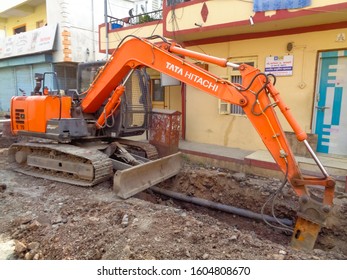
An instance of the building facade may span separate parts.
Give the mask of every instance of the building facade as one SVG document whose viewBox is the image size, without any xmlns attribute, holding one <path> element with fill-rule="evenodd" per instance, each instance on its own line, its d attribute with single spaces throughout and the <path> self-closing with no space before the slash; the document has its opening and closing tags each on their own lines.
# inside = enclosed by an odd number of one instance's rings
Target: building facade
<svg viewBox="0 0 347 280">
<path fill-rule="evenodd" d="M 98 26 L 104 17 L 104 9 L 103 2 L 94 0 L 84 1 L 49 0 L 17 0 L 13 1 L 0 1 L 0 76 L 1 80 L 0 87 L 0 112 L 9 112 L 10 102 L 11 97 L 17 95 L 30 95 L 35 86 L 34 73 L 57 72 L 59 89 L 76 88 L 76 71 L 78 63 L 103 59 L 105 55 L 99 53 L 98 42 Z"/>
<path fill-rule="evenodd" d="M 277 78 L 276 87 L 297 120 L 306 132 L 316 137 L 317 144 L 314 148 L 320 153 L 330 155 L 347 156 L 347 121 L 346 117 L 347 113 L 347 1 L 332 0 L 290 1 L 256 0 L 252 1 L 202 0 L 163 0 L 162 19 L 135 25 L 128 25 L 109 31 L 109 48 L 113 49 L 127 34 L 135 34 L 141 37 L 157 34 L 173 40 L 189 49 L 215 56 L 225 58 L 234 63 L 246 63 L 256 66 L 262 71 L 275 74 Z M 156 104 L 167 108 L 182 111 L 182 135 L 185 140 L 251 150 L 264 149 L 263 144 L 247 117 L 239 107 L 221 101 L 190 86 L 165 86 L 163 101 Z M 232 82 L 240 82 L 240 73 L 230 68 L 222 68 L 212 64 L 207 64 L 209 71 Z M 105 25 L 100 24 L 100 50 L 105 52 Z M 279 117 L 285 131 L 291 132 L 291 128 L 278 110 Z M 159 73 L 153 73 L 155 79 L 160 78 Z"/>
</svg>

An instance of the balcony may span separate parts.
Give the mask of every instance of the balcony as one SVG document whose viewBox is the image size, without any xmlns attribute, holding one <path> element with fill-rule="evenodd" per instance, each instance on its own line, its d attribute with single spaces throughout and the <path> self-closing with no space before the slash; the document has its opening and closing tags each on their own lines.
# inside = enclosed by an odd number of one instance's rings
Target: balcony
<svg viewBox="0 0 347 280">
<path fill-rule="evenodd" d="M 112 17 L 113 16 L 108 16 L 109 21 L 111 30 L 119 28 L 135 26 L 136 25 L 147 23 L 155 21 L 162 20 L 162 10 L 159 10 L 151 12 L 142 14 L 134 16 L 130 16 L 125 18 L 120 19 Z"/>
<path fill-rule="evenodd" d="M 3 20 L 12 17 L 25 17 L 35 12 L 35 7 L 41 4 L 45 3 L 45 0 L 14 0 L 10 1 L 1 1 L 0 6 L 0 20 Z"/>
<path fill-rule="evenodd" d="M 121 38 L 124 38 L 128 35 L 137 35 L 141 37 L 148 37 L 154 34 L 157 35 L 163 35 L 162 24 L 162 10 L 155 11 L 138 15 L 124 18 L 121 19 L 108 16 L 108 22 L 109 27 L 107 37 L 106 32 L 105 24 L 101 24 L 99 27 L 100 52 L 106 52 L 107 46 L 108 45 L 109 51 L 113 51 L 121 41 Z M 136 30 L 141 30 L 140 34 L 137 33 Z"/>
</svg>

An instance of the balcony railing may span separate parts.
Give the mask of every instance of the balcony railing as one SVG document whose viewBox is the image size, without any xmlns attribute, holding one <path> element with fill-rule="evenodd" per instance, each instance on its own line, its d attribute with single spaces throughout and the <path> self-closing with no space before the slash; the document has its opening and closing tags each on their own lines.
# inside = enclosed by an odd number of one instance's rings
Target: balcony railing
<svg viewBox="0 0 347 280">
<path fill-rule="evenodd" d="M 139 15 L 126 17 L 121 19 L 110 16 L 108 16 L 110 25 L 110 29 L 113 30 L 119 28 L 131 26 L 145 23 L 160 20 L 163 18 L 162 15 L 162 10 L 157 10 L 147 13 L 141 14 Z"/>
</svg>

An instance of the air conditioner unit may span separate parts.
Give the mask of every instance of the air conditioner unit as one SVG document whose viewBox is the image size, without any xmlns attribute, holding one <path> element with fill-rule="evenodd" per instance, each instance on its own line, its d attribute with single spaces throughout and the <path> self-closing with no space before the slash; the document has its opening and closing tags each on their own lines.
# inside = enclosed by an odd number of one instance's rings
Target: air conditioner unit
<svg viewBox="0 0 347 280">
<path fill-rule="evenodd" d="M 172 77 L 162 73 L 160 73 L 161 79 L 161 86 L 176 86 L 181 84 L 182 83 L 178 80 L 174 78 L 172 78 Z"/>
</svg>

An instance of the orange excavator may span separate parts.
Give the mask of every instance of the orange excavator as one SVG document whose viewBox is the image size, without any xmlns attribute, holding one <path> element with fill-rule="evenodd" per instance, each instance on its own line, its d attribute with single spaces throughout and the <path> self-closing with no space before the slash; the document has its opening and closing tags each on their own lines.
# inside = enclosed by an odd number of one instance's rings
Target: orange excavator
<svg viewBox="0 0 347 280">
<path fill-rule="evenodd" d="M 93 185 L 114 176 L 114 189 L 121 197 L 126 198 L 178 173 L 180 166 L 178 153 L 157 159 L 155 149 L 147 143 L 127 140 L 121 137 L 142 134 L 148 127 L 150 108 L 145 68 L 152 68 L 229 103 L 241 106 L 279 167 L 298 196 L 300 206 L 291 242 L 293 247 L 301 249 L 312 249 L 321 228 L 324 224 L 333 204 L 335 181 L 329 175 L 308 143 L 306 134 L 300 127 L 274 86 L 275 78 L 272 74 L 268 75 L 253 67 L 245 64 L 238 65 L 224 59 L 188 50 L 175 43 L 158 36 L 143 38 L 131 36 L 125 38 L 98 72 L 88 88 L 84 92 L 68 91 L 65 95 L 59 90 L 48 90 L 48 94 L 40 94 L 40 81 L 44 81 L 44 88 L 51 88 L 53 83 L 45 82 L 45 75 L 37 77 L 36 95 L 13 97 L 11 103 L 11 127 L 14 134 L 37 140 L 13 144 L 10 149 L 11 161 L 16 165 L 16 170 L 35 176 L 57 180 L 79 185 Z M 322 177 L 306 177 L 301 173 L 277 116 L 275 108 L 277 106 L 294 131 L 298 140 L 304 143 L 322 173 Z M 221 67 L 231 67 L 239 70 L 242 77 L 242 84 L 236 84 L 221 78 L 190 62 L 187 58 L 217 65 Z M 142 89 L 140 96 L 134 96 L 135 89 Z M 136 123 L 135 116 L 140 117 L 140 122 Z"/>
</svg>

